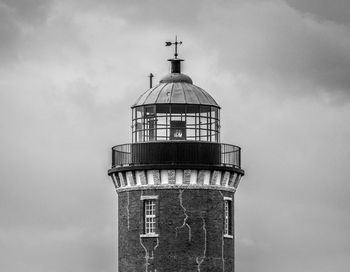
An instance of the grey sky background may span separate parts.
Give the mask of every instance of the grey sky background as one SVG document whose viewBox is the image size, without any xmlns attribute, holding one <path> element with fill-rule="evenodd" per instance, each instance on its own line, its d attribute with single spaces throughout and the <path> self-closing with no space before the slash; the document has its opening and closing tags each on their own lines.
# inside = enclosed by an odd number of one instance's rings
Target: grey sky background
<svg viewBox="0 0 350 272">
<path fill-rule="evenodd" d="M 172 39 L 176 33 L 184 43 L 179 50 L 181 57 L 186 59 L 183 71 L 192 77 L 195 84 L 208 91 L 222 107 L 222 141 L 243 147 L 243 164 L 246 174 L 236 195 L 236 244 L 237 272 L 314 272 L 347 271 L 350 266 L 350 186 L 349 179 L 350 145 L 350 0 L 309 0 L 167 1 L 161 0 L 139 1 L 88 1 L 0 0 L 0 211 L 0 270 L 11 272 L 33 271 L 68 272 L 116 271 L 116 194 L 106 173 L 110 165 L 110 146 L 131 141 L 131 105 L 148 87 L 148 74 L 152 71 L 157 82 L 169 69 L 166 59 L 172 56 L 172 49 L 164 47 L 164 41 Z"/>
</svg>

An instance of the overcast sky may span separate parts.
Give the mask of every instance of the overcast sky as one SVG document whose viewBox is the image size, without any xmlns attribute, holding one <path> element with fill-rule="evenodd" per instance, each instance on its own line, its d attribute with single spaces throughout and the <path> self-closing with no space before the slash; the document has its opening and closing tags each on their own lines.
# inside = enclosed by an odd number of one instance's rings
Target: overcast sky
<svg viewBox="0 0 350 272">
<path fill-rule="evenodd" d="M 153 72 L 156 82 L 170 70 L 166 59 L 172 56 L 172 50 L 163 44 L 177 34 L 184 44 L 179 48 L 179 56 L 186 59 L 183 71 L 192 77 L 195 84 L 208 91 L 222 107 L 222 142 L 242 146 L 242 166 L 247 171 L 236 195 L 236 270 L 240 272 L 313 272 L 346 271 L 350 268 L 350 166 L 350 0 L 306 0 L 168 1 L 162 0 L 142 1 L 84 0 L 72 1 L 38 0 L 0 0 L 0 257 L 0 270 L 8 272 L 34 271 L 39 272 L 108 272 L 116 270 L 117 197 L 107 173 L 110 163 L 110 146 L 131 142 L 131 106 L 148 87 L 148 73 Z"/>
</svg>

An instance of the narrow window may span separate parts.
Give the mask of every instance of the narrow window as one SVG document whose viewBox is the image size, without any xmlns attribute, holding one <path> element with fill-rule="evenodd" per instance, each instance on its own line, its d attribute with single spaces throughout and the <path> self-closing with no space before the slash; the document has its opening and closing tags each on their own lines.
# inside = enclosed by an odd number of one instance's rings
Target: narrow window
<svg viewBox="0 0 350 272">
<path fill-rule="evenodd" d="M 144 234 L 156 234 L 156 200 L 154 199 L 148 199 L 144 200 Z"/>
<path fill-rule="evenodd" d="M 232 199 L 228 198 L 225 198 L 224 203 L 224 234 L 228 236 L 232 236 Z"/>
<path fill-rule="evenodd" d="M 144 129 L 143 128 L 143 123 L 139 122 L 137 122 L 136 125 L 136 142 L 143 142 Z"/>
</svg>

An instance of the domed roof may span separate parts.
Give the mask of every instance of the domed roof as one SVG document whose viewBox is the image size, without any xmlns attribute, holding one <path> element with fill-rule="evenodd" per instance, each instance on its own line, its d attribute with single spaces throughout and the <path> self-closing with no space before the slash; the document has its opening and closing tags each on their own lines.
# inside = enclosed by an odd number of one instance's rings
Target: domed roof
<svg viewBox="0 0 350 272">
<path fill-rule="evenodd" d="M 213 98 L 205 91 L 199 87 L 192 84 L 191 78 L 183 74 L 172 73 L 166 76 L 161 80 L 159 84 L 148 90 L 141 95 L 132 107 L 137 107 L 137 106 L 153 104 L 194 104 L 207 105 L 214 106 L 219 108 L 219 106 Z"/>
</svg>

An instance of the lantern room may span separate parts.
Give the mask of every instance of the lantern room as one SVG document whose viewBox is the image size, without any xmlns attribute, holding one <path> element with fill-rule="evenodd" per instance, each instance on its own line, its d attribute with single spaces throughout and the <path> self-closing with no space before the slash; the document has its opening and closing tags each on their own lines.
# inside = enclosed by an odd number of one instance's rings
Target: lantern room
<svg viewBox="0 0 350 272">
<path fill-rule="evenodd" d="M 205 91 L 199 87 L 194 85 L 190 77 L 181 73 L 181 59 L 169 59 L 171 63 L 171 73 L 162 78 L 159 83 L 142 94 L 132 107 L 132 138 L 134 143 L 160 141 L 193 141 L 220 142 L 220 107 L 212 97 Z"/>
</svg>

